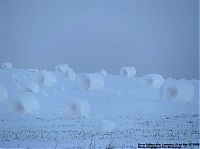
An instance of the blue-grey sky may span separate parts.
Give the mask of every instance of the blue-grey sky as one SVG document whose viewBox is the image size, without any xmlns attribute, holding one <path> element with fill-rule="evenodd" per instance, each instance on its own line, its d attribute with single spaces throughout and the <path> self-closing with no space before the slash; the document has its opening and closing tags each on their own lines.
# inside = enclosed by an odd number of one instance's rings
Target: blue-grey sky
<svg viewBox="0 0 200 149">
<path fill-rule="evenodd" d="M 105 69 L 111 73 L 116 74 L 121 66 L 128 65 L 134 65 L 137 69 L 138 75 L 153 73 L 159 73 L 167 77 L 192 79 L 198 77 L 199 59 L 199 49 L 198 44 L 199 40 L 198 36 L 199 32 L 199 7 L 198 0 L 89 0 L 91 1 L 75 0 L 71 1 L 67 0 L 0 0 L 0 62 L 11 61 L 16 68 L 37 68 L 54 69 L 54 65 L 65 63 L 72 67 L 76 72 L 93 72 Z"/>
</svg>

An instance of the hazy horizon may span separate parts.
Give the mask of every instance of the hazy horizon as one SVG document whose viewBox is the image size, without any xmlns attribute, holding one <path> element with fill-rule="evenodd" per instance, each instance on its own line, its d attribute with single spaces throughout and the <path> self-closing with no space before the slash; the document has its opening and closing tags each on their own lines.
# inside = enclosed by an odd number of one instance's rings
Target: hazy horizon
<svg viewBox="0 0 200 149">
<path fill-rule="evenodd" d="M 72 67 L 77 72 L 95 72 L 104 69 L 113 74 L 117 74 L 120 66 L 132 65 L 136 67 L 139 76 L 150 73 L 159 73 L 166 77 L 193 79 L 199 77 L 199 0 L 130 0 L 126 1 L 116 0 L 88 1 L 42 0 L 20 0 L 16 1 L 8 0 L 0 0 L 0 63 L 5 62 L 11 62 L 17 68 L 27 68 L 54 69 L 56 65 L 65 63 Z"/>
</svg>

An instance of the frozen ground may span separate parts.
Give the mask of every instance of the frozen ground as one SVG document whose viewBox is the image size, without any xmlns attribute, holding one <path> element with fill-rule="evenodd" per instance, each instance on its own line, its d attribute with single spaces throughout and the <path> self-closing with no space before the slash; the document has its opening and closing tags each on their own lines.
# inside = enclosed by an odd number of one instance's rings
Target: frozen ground
<svg viewBox="0 0 200 149">
<path fill-rule="evenodd" d="M 53 72 L 57 79 L 57 83 L 49 88 L 39 84 L 39 91 L 35 90 L 34 92 L 24 91 L 23 87 L 34 82 L 37 83 L 41 71 L 17 69 L 10 70 L 0 70 L 0 83 L 7 88 L 9 97 L 6 103 L 0 103 L 0 147 L 34 147 L 73 148 L 106 148 L 108 145 L 121 148 L 137 148 L 138 143 L 199 143 L 199 86 L 198 81 L 191 81 L 195 90 L 195 94 L 190 104 L 176 101 L 164 101 L 160 99 L 160 89 L 144 87 L 137 85 L 141 78 L 122 78 L 118 76 L 109 75 L 104 78 L 105 84 L 103 88 L 99 90 L 81 90 L 77 84 L 77 81 L 68 79 L 60 72 Z M 81 100 L 83 99 L 88 101 L 91 107 L 90 115 L 86 118 L 74 118 L 67 116 L 64 111 L 67 100 Z M 38 99 L 40 106 L 40 110 L 36 113 L 26 114 L 13 112 L 12 102 L 25 95 L 28 95 Z M 99 131 L 103 119 L 114 122 L 115 126 L 112 132 L 105 132 Z M 165 79 L 166 83 L 170 79 Z"/>
</svg>

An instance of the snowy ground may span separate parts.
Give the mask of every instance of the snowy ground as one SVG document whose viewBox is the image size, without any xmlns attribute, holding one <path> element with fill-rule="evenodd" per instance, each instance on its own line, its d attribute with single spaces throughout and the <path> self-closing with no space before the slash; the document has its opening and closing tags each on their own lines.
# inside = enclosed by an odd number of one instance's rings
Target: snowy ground
<svg viewBox="0 0 200 149">
<path fill-rule="evenodd" d="M 76 81 L 70 80 L 65 78 L 62 73 L 53 72 L 57 79 L 56 84 L 52 87 L 47 87 L 40 85 L 38 92 L 25 92 L 22 88 L 28 83 L 36 82 L 41 72 L 40 71 L 12 69 L 13 70 L 0 70 L 0 83 L 7 88 L 9 95 L 8 102 L 0 104 L 0 147 L 36 147 L 73 148 L 106 148 L 108 145 L 120 148 L 137 148 L 138 143 L 199 143 L 199 86 L 198 81 L 193 80 L 192 82 L 195 89 L 195 95 L 190 104 L 174 101 L 163 102 L 160 98 L 160 89 L 142 87 L 138 85 L 140 78 L 122 78 L 118 76 L 109 75 L 104 78 L 105 84 L 103 88 L 99 90 L 83 90 L 79 88 Z M 88 101 L 91 107 L 91 112 L 88 118 L 72 118 L 66 115 L 63 110 L 67 101 L 77 99 L 81 100 L 83 99 Z M 12 102 L 25 95 L 33 96 L 38 99 L 40 104 L 40 111 L 34 114 L 14 113 L 12 107 Z M 115 126 L 113 132 L 103 132 L 99 131 L 101 121 L 105 119 L 114 122 Z"/>
</svg>

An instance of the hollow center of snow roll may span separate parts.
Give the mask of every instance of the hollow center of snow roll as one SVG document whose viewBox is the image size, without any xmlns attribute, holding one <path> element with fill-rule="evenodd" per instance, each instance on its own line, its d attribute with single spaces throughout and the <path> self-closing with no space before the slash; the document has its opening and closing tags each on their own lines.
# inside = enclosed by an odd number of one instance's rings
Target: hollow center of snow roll
<svg viewBox="0 0 200 149">
<path fill-rule="evenodd" d="M 176 87 L 175 86 L 168 88 L 168 90 L 167 94 L 168 98 L 172 97 L 170 98 L 177 97 L 178 93 L 178 91 Z"/>
<path fill-rule="evenodd" d="M 91 84 L 90 83 L 90 79 L 88 78 L 86 78 L 82 80 L 83 87 L 87 89 L 89 89 Z"/>
<path fill-rule="evenodd" d="M 20 103 L 16 103 L 15 108 L 16 112 L 23 113 L 24 111 L 24 106 Z"/>
<path fill-rule="evenodd" d="M 72 103 L 70 108 L 72 113 L 74 116 L 78 116 L 79 114 L 79 110 L 76 104 L 74 103 Z"/>
<path fill-rule="evenodd" d="M 126 70 L 122 70 L 122 75 L 127 77 L 128 76 L 128 72 Z"/>
</svg>

